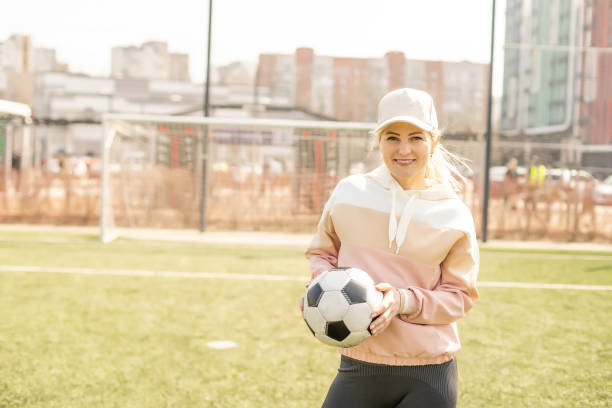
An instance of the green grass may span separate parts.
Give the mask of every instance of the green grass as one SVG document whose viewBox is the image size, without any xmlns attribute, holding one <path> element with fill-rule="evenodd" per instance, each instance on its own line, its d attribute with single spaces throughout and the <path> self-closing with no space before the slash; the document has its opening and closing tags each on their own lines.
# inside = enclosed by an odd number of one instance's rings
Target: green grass
<svg viewBox="0 0 612 408">
<path fill-rule="evenodd" d="M 22 238 L 0 241 L 0 265 L 22 265 L 27 258 L 26 265 L 37 266 L 77 267 L 128 269 L 142 269 L 158 271 L 243 273 L 256 273 L 307 276 L 307 264 L 302 250 L 243 248 L 239 251 L 229 246 L 224 246 L 154 242 L 141 242 L 123 239 L 109 244 L 102 244 L 94 240 L 80 237 L 72 241 L 60 237 L 43 242 L 28 240 Z"/>
<path fill-rule="evenodd" d="M 612 285 L 612 254 L 603 255 L 603 254 L 596 255 L 589 253 L 567 252 L 560 257 L 558 253 L 535 253 L 505 252 L 481 251 L 481 266 L 479 280 L 496 281 L 550 283 L 582 284 L 599 285 Z M 584 260 L 580 257 L 591 257 L 601 257 L 601 260 Z"/>
<path fill-rule="evenodd" d="M 0 407 L 319 407 L 338 366 L 338 352 L 315 341 L 300 318 L 297 301 L 304 289 L 302 282 L 271 282 L 248 280 L 181 279 L 0 272 Z M 460 373 L 460 407 L 606 407 L 611 405 L 612 330 L 609 323 L 612 292 L 495 288 L 480 288 L 481 299 L 459 326 L 463 347 L 457 356 Z M 41 242 L 42 236 L 2 234 L 0 238 L 0 264 L 9 265 L 138 269 L 198 272 L 260 273 L 306 276 L 308 267 L 301 250 L 243 248 L 190 244 L 167 244 L 124 240 L 104 245 L 86 236 L 58 238 L 55 242 Z M 518 281 L 612 285 L 612 261 L 523 257 L 520 252 L 499 253 L 482 250 L 481 280 Z M 239 346 L 228 350 L 211 350 L 206 343 L 215 340 L 232 340 Z"/>
</svg>

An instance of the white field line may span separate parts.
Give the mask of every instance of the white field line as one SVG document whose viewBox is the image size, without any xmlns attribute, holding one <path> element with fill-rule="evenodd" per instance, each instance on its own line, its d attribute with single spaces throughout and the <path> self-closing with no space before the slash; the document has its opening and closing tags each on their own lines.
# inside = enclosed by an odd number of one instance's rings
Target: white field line
<svg viewBox="0 0 612 408">
<path fill-rule="evenodd" d="M 573 290 L 609 291 L 612 291 L 612 286 L 596 285 L 565 284 L 539 283 L 508 282 L 482 281 L 478 281 L 477 286 L 480 287 L 507 288 L 543 289 Z"/>
<path fill-rule="evenodd" d="M 190 278 L 197 279 L 226 279 L 249 280 L 288 281 L 306 281 L 306 277 L 300 276 L 274 275 L 218 273 L 210 272 L 176 272 L 166 271 L 111 269 L 76 268 L 64 267 L 47 267 L 25 266 L 0 265 L 0 271 L 17 272 L 56 273 L 70 274 L 93 275 L 135 276 L 144 277 Z"/>
<path fill-rule="evenodd" d="M 523 258 L 533 258 L 545 260 L 550 259 L 562 260 L 564 259 L 575 260 L 608 261 L 612 261 L 612 256 L 601 255 L 569 254 L 561 254 L 539 253 L 512 252 L 496 251 L 491 251 L 488 250 L 480 252 L 481 257 L 485 255 L 492 255 L 504 257 Z"/>
<path fill-rule="evenodd" d="M 122 241 L 114 242 L 113 245 L 126 245 L 155 246 L 159 245 L 170 246 L 175 246 L 209 244 L 224 246 L 230 244 L 246 245 L 248 246 L 263 245 L 273 247 L 292 247 L 304 249 L 308 246 L 309 241 L 300 239 L 287 241 L 276 237 L 269 239 L 258 239 L 248 236 L 244 237 L 240 236 L 236 237 L 226 236 L 217 237 L 211 239 L 196 241 L 197 240 L 190 241 L 179 236 L 173 241 L 171 240 L 157 241 L 153 239 L 143 241 L 138 239 L 146 239 L 146 236 L 138 236 L 137 239 L 131 239 L 128 241 Z M 599 261 L 612 261 L 612 255 L 590 255 L 585 253 L 577 254 L 568 254 L 538 253 L 520 252 L 520 248 L 508 247 L 509 251 L 503 251 L 492 249 L 495 247 L 488 247 L 480 251 L 481 256 L 491 255 L 503 257 L 524 258 L 531 258 L 545 260 L 563 260 L 567 259 L 574 260 Z M 93 243 L 97 242 L 85 237 L 26 237 L 0 236 L 0 241 L 19 242 L 64 243 Z M 576 248 L 571 250 L 581 251 L 581 248 Z M 0 231 L 2 231 L 2 225 L 0 225 Z"/>
<path fill-rule="evenodd" d="M 162 271 L 140 270 L 106 269 L 78 268 L 56 267 L 17 266 L 9 265 L 0 265 L 0 271 L 13 272 L 54 273 L 89 275 L 101 275 L 124 276 L 177 278 L 202 279 L 225 279 L 248 280 L 277 281 L 291 281 L 306 282 L 308 278 L 301 276 L 276 275 L 254 274 L 228 273 L 200 272 L 178 272 Z M 478 281 L 478 287 L 507 288 L 544 289 L 569 290 L 612 291 L 612 286 L 598 285 L 563 284 L 538 283 L 506 282 Z"/>
</svg>

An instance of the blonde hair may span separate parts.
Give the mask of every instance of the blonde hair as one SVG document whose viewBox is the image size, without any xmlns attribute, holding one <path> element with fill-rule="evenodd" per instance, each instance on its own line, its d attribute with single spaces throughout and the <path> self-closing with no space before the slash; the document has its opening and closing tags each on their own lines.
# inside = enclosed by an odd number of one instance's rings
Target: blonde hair
<svg viewBox="0 0 612 408">
<path fill-rule="evenodd" d="M 429 158 L 425 172 L 425 178 L 435 183 L 444 184 L 448 184 L 456 191 L 460 191 L 462 187 L 467 181 L 466 177 L 462 174 L 461 169 L 470 170 L 469 160 L 460 156 L 450 152 L 442 145 L 440 141 L 442 133 L 439 129 L 435 129 L 431 132 L 425 132 L 434 140 L 438 140 L 438 142 Z M 377 142 L 380 142 L 380 138 L 386 127 L 375 134 Z"/>
</svg>

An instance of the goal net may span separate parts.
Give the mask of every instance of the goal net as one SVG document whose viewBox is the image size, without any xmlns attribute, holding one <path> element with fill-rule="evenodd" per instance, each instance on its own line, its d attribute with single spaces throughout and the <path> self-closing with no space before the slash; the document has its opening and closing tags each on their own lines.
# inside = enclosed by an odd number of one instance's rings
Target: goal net
<svg viewBox="0 0 612 408">
<path fill-rule="evenodd" d="M 256 119 L 238 119 L 114 114 L 105 116 L 104 122 L 103 161 L 101 192 L 100 232 L 102 241 L 110 241 L 129 229 L 146 228 L 274 230 L 279 231 L 312 231 L 329 195 L 338 181 L 349 174 L 367 171 L 380 163 L 379 154 L 373 150 L 369 131 L 375 125 L 367 123 L 357 123 Z"/>
</svg>

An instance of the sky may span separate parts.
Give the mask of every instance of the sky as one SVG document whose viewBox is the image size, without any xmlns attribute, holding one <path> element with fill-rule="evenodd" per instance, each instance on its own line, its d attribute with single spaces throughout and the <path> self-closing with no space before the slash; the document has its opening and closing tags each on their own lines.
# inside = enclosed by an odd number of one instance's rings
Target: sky
<svg viewBox="0 0 612 408">
<path fill-rule="evenodd" d="M 312 47 L 317 55 L 365 57 L 382 57 L 387 51 L 403 51 L 407 58 L 488 63 L 489 56 L 492 0 L 213 0 L 211 65 L 215 66 L 235 61 L 256 61 L 260 53 L 292 54 L 298 46 Z M 56 48 L 58 60 L 68 63 L 70 71 L 102 76 L 109 75 L 111 46 L 139 45 L 151 40 L 168 42 L 170 52 L 189 53 L 192 80 L 201 82 L 205 72 L 208 13 L 208 0 L 143 1 L 139 0 L 8 0 L 8 4 L 3 4 L 3 20 L 0 26 L 0 42 L 15 33 L 30 35 L 34 46 Z M 496 55 L 501 56 L 505 0 L 496 0 Z M 495 82 L 499 82 L 502 62 L 496 58 Z"/>
</svg>

